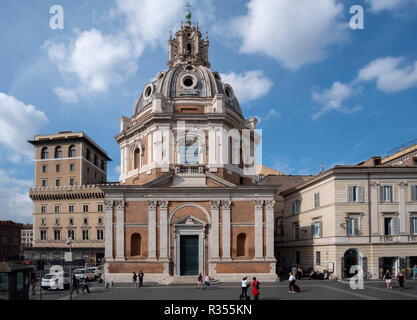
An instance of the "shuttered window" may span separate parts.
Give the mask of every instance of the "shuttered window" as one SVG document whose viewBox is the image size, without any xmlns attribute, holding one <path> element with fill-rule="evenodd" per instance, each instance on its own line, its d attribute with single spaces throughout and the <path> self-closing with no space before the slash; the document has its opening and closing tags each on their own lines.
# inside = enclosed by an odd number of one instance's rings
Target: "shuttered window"
<svg viewBox="0 0 417 320">
<path fill-rule="evenodd" d="M 320 193 L 315 193 L 314 196 L 314 207 L 317 208 L 320 206 Z"/>
<path fill-rule="evenodd" d="M 380 189 L 380 198 L 381 202 L 392 202 L 393 200 L 393 190 L 392 186 L 381 186 Z"/>
<path fill-rule="evenodd" d="M 359 229 L 359 218 L 357 218 L 351 217 L 353 218 L 349 218 L 347 222 L 348 224 L 348 229 L 347 227 L 348 232 L 348 236 L 355 236 L 359 235 L 360 230 Z"/>
<path fill-rule="evenodd" d="M 398 235 L 399 233 L 399 219 L 396 217 L 388 217 L 384 219 L 384 231 L 385 235 Z"/>
<path fill-rule="evenodd" d="M 322 237 L 322 222 L 320 221 L 321 222 L 316 222 L 312 224 L 311 229 L 312 234 L 313 238 L 317 238 Z"/>
<path fill-rule="evenodd" d="M 411 188 L 411 201 L 417 201 L 417 185 L 412 185 Z"/>
<path fill-rule="evenodd" d="M 417 217 L 412 217 L 411 219 L 410 217 L 410 221 L 411 233 L 413 235 L 417 235 Z"/>
<path fill-rule="evenodd" d="M 295 214 L 300 212 L 300 208 L 301 202 L 300 200 L 297 200 L 293 202 L 292 207 L 292 213 Z"/>
<path fill-rule="evenodd" d="M 358 186 L 349 186 L 348 189 L 348 202 L 359 202 L 363 203 L 364 201 L 364 187 Z"/>
</svg>

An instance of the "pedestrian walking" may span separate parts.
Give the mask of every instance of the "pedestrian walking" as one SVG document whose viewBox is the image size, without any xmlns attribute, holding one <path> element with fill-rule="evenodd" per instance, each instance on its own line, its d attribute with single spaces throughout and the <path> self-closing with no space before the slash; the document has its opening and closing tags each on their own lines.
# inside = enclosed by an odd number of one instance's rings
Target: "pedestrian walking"
<svg viewBox="0 0 417 320">
<path fill-rule="evenodd" d="M 295 285 L 296 279 L 293 273 L 291 271 L 289 274 L 289 293 L 295 293 Z"/>
<path fill-rule="evenodd" d="M 36 285 L 38 282 L 37 277 L 36 279 L 36 275 L 35 273 L 31 281 L 32 292 L 31 293 L 32 295 L 36 295 L 36 289 L 35 291 Z"/>
<path fill-rule="evenodd" d="M 412 267 L 413 276 L 413 280 L 416 280 L 417 276 L 417 265 L 414 265 L 413 269 Z"/>
<path fill-rule="evenodd" d="M 281 280 L 281 277 L 283 272 L 283 268 L 281 265 L 279 268 L 279 272 L 278 276 Z"/>
<path fill-rule="evenodd" d="M 143 284 L 144 273 L 140 270 L 139 273 L 139 287 L 144 287 Z"/>
<path fill-rule="evenodd" d="M 250 288 L 250 283 L 247 279 L 247 276 L 244 276 L 242 280 L 241 287 L 241 291 L 240 300 L 246 300 L 247 298 L 247 290 L 249 286 Z"/>
<path fill-rule="evenodd" d="M 296 278 L 298 269 L 295 265 L 294 267 L 292 267 L 291 271 L 294 276 L 295 276 Z"/>
<path fill-rule="evenodd" d="M 400 271 L 397 276 L 397 279 L 399 283 L 400 289 L 400 290 L 404 290 L 405 288 L 404 281 L 405 283 L 406 278 L 405 274 L 403 274 L 401 270 Z"/>
<path fill-rule="evenodd" d="M 132 287 L 135 288 L 137 287 L 137 276 L 136 272 L 133 272 L 132 283 Z"/>
<path fill-rule="evenodd" d="M 78 294 L 79 294 L 78 285 L 78 279 L 76 277 L 74 273 L 72 275 L 72 284 L 71 295 L 74 291 L 74 289 L 77 293 Z"/>
<path fill-rule="evenodd" d="M 210 289 L 211 287 L 210 281 L 210 277 L 208 273 L 207 273 L 205 278 L 205 282 L 204 285 L 203 290 Z"/>
<path fill-rule="evenodd" d="M 203 286 L 203 276 L 201 272 L 200 271 L 198 278 L 198 288 L 200 288 L 200 290 Z"/>
<path fill-rule="evenodd" d="M 297 272 L 298 280 L 302 280 L 301 279 L 303 276 L 303 271 L 301 267 L 299 267 Z"/>
<path fill-rule="evenodd" d="M 256 281 L 256 277 L 253 277 L 252 286 L 252 293 L 254 297 L 254 300 L 259 300 L 260 290 L 259 292 L 260 287 L 260 283 L 257 279 Z"/>
<path fill-rule="evenodd" d="M 85 294 L 84 290 L 85 290 L 89 293 L 87 294 L 90 294 L 89 286 L 87 277 L 84 277 L 83 280 L 83 286 L 82 293 Z"/>
<path fill-rule="evenodd" d="M 383 277 L 383 281 L 384 279 L 386 283 L 386 288 L 388 289 L 392 289 L 392 274 L 388 268 L 386 271 L 386 272 Z"/>
</svg>

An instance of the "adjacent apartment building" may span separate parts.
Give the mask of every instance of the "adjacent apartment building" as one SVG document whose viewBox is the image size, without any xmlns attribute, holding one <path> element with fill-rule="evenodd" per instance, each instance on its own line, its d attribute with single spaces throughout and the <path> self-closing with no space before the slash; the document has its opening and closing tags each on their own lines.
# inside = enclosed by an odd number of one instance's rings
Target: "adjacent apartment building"
<svg viewBox="0 0 417 320">
<path fill-rule="evenodd" d="M 25 250 L 24 254 L 28 259 L 45 261 L 49 263 L 62 263 L 64 252 L 69 250 L 66 242 L 69 237 L 73 238 L 72 247 L 76 264 L 93 263 L 100 262 L 104 256 L 104 228 L 105 224 L 104 203 L 104 194 L 98 185 L 107 182 L 107 162 L 111 160 L 105 151 L 83 132 L 64 131 L 57 134 L 35 136 L 34 140 L 28 141 L 35 147 L 35 175 L 34 186 L 29 193 L 34 205 L 33 220 L 33 247 Z"/>
<path fill-rule="evenodd" d="M 20 252 L 21 230 L 24 225 L 20 223 L 16 223 L 12 221 L 0 221 L 0 235 L 1 239 L 0 246 L 0 261 L 19 260 L 20 258 Z"/>
<path fill-rule="evenodd" d="M 21 231 L 21 246 L 22 250 L 27 247 L 32 247 L 33 245 L 33 225 L 31 224 L 24 224 Z"/>
<path fill-rule="evenodd" d="M 302 181 L 291 187 L 279 187 L 278 192 L 283 201 L 281 207 L 276 209 L 276 256 L 282 265 L 299 265 L 321 271 L 328 270 L 332 272 L 332 277 L 343 278 L 351 277 L 355 273 L 354 268 L 363 268 L 365 277 L 375 279 L 381 278 L 383 270 L 388 268 L 397 272 L 417 264 L 417 145 L 412 145 L 383 158 L 375 157 L 356 165 L 344 166 L 337 166 L 314 177 L 292 177 Z M 276 177 L 273 184 L 277 184 L 280 177 Z"/>
</svg>

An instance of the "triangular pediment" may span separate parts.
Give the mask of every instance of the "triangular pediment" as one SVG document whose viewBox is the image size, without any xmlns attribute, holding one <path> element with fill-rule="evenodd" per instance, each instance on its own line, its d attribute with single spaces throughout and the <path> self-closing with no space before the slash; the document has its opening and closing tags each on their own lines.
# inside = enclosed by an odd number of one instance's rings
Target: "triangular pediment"
<svg viewBox="0 0 417 320">
<path fill-rule="evenodd" d="M 183 226 L 189 225 L 192 226 L 205 226 L 207 223 L 191 215 L 188 215 L 188 216 L 181 218 L 173 223 L 174 226 L 178 225 Z"/>
</svg>

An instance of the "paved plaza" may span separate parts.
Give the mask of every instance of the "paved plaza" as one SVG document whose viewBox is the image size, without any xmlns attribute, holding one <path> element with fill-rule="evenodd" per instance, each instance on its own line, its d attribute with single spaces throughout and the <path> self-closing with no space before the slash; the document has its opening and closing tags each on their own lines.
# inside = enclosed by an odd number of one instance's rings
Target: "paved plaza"
<svg viewBox="0 0 417 320">
<path fill-rule="evenodd" d="M 385 289 L 385 281 L 365 281 L 363 290 L 352 290 L 348 282 L 341 282 L 326 280 L 300 280 L 296 282 L 301 288 L 301 293 L 293 294 L 288 292 L 287 281 L 261 284 L 261 294 L 260 299 L 265 300 L 417 300 L 417 281 L 410 280 L 406 282 L 406 289 L 401 291 L 397 283 L 393 282 L 393 290 Z M 211 289 L 205 291 L 194 286 L 187 285 L 165 286 L 155 284 L 145 283 L 145 288 L 132 288 L 125 284 L 116 284 L 111 288 L 105 288 L 103 283 L 91 282 L 90 287 L 91 294 L 73 293 L 73 300 L 175 300 L 179 301 L 196 300 L 238 300 L 240 293 L 240 287 L 238 283 L 227 283 L 213 285 Z M 69 300 L 69 291 L 44 291 L 42 293 L 42 300 Z M 31 300 L 40 300 L 39 287 L 35 296 L 31 296 Z M 247 292 L 251 292 L 250 288 Z"/>
</svg>

